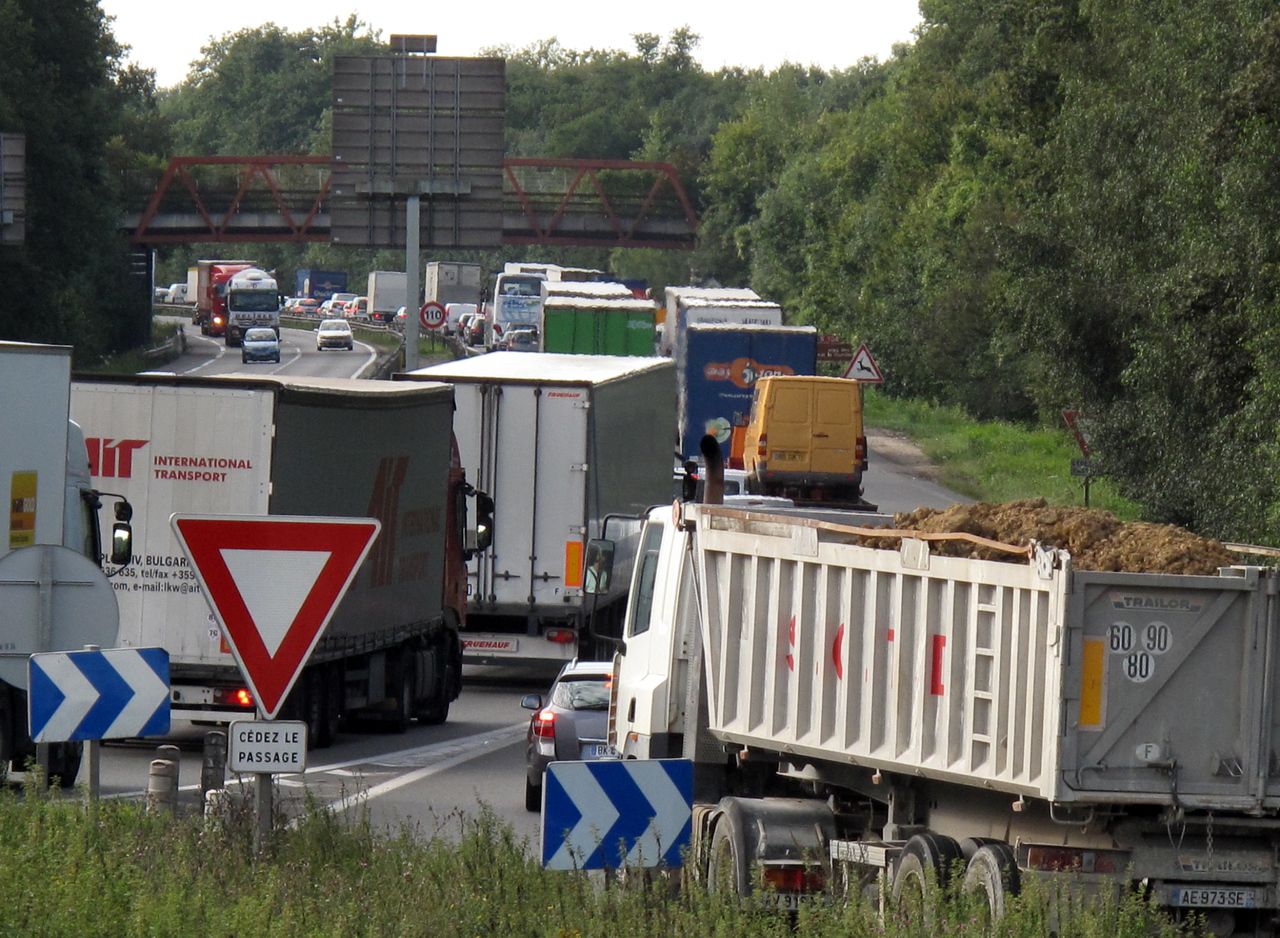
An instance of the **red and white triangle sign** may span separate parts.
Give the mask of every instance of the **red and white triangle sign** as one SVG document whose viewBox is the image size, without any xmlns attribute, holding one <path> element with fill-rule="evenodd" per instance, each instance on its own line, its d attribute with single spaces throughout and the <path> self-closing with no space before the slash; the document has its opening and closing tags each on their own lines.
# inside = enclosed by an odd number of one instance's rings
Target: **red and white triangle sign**
<svg viewBox="0 0 1280 938">
<path fill-rule="evenodd" d="M 175 514 L 169 519 L 259 708 L 266 719 L 274 719 L 381 529 L 379 520 L 329 517 L 204 515 Z"/>
</svg>

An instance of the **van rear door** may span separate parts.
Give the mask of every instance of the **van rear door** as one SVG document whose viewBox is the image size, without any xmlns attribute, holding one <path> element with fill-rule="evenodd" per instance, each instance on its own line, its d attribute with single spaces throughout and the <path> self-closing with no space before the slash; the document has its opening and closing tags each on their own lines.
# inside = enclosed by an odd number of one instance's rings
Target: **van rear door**
<svg viewBox="0 0 1280 938">
<path fill-rule="evenodd" d="M 767 439 L 767 460 L 771 472 L 806 473 L 810 471 L 811 453 L 812 414 L 814 401 L 812 382 L 775 381 L 770 382 L 763 429 Z"/>
<path fill-rule="evenodd" d="M 855 382 L 816 381 L 808 384 L 813 394 L 812 448 L 808 470 L 815 473 L 851 475 L 856 469 L 856 437 L 860 435 L 861 421 L 859 389 Z"/>
</svg>

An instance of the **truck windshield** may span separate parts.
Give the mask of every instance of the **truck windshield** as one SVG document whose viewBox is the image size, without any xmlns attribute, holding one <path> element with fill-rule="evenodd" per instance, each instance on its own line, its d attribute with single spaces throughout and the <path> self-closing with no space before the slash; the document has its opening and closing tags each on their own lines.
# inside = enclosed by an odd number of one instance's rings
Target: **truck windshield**
<svg viewBox="0 0 1280 938">
<path fill-rule="evenodd" d="M 229 308 L 233 311 L 262 312 L 272 312 L 278 309 L 278 299 L 275 293 L 266 291 L 234 291 L 230 294 L 229 303 Z"/>
</svg>

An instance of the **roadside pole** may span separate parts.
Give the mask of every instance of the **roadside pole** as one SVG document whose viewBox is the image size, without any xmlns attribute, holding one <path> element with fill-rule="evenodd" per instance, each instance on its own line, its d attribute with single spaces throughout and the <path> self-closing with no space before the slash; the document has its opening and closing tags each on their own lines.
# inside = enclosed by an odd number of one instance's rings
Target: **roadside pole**
<svg viewBox="0 0 1280 938">
<path fill-rule="evenodd" d="M 420 254 L 420 195 L 410 194 L 406 201 L 406 293 L 404 333 L 405 355 L 405 372 L 418 369 L 418 351 L 419 329 L 417 314 L 420 304 L 421 261 Z"/>
</svg>

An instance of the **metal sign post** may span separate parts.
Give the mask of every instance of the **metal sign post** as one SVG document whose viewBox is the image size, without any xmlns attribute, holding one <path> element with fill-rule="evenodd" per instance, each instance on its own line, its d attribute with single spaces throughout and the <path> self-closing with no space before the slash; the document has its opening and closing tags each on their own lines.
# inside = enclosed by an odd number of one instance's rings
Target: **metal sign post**
<svg viewBox="0 0 1280 938">
<path fill-rule="evenodd" d="M 404 333 L 405 353 L 405 371 L 412 371 L 418 368 L 418 349 L 419 327 L 415 313 L 420 305 L 421 285 L 420 218 L 420 195 L 410 194 L 406 201 L 406 293 Z"/>
</svg>

